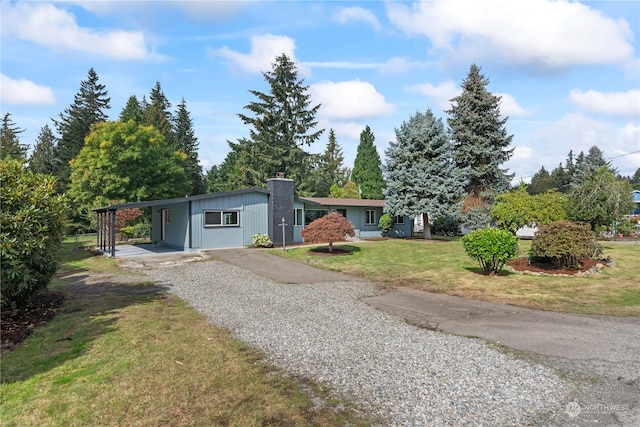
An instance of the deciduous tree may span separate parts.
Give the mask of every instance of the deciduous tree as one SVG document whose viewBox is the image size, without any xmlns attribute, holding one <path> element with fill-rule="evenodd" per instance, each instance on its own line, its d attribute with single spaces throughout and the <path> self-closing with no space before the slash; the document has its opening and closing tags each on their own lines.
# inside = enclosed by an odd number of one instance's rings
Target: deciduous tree
<svg viewBox="0 0 640 427">
<path fill-rule="evenodd" d="M 375 137 L 369 126 L 367 126 L 360 135 L 360 139 L 354 163 L 354 167 L 351 174 L 351 180 L 356 183 L 362 199 L 383 199 L 383 191 L 385 184 L 382 172 L 382 166 L 380 157 L 374 144 Z"/>
<path fill-rule="evenodd" d="M 431 239 L 430 220 L 453 214 L 458 208 L 458 204 L 464 193 L 464 182 L 453 161 L 450 141 L 445 131 L 442 119 L 435 117 L 429 108 L 425 114 L 418 112 L 396 129 L 396 141 L 391 141 L 386 152 L 387 162 L 384 168 L 387 187 L 383 191 L 386 202 L 384 210 L 392 215 L 423 216 L 424 238 Z"/>
<path fill-rule="evenodd" d="M 77 206 L 85 210 L 99 206 L 105 206 L 115 199 L 132 202 L 187 196 L 190 192 L 191 185 L 184 168 L 186 157 L 183 153 L 177 152 L 167 144 L 161 134 L 154 127 L 138 125 L 131 119 L 128 123 L 116 122 L 107 122 L 96 125 L 86 140 L 86 145 L 71 163 L 72 173 L 72 181 L 69 192 Z"/>
<path fill-rule="evenodd" d="M 352 225 L 339 212 L 332 212 L 322 217 L 317 219 L 312 222 L 302 230 L 301 234 L 306 243 L 328 243 L 330 252 L 333 251 L 333 242 L 342 241 L 348 236 L 353 237 L 355 233 Z"/>
</svg>

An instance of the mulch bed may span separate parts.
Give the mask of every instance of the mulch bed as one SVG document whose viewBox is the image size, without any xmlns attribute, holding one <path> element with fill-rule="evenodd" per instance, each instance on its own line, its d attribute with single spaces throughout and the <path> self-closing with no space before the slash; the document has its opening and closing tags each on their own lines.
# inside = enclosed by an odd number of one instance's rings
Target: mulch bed
<svg viewBox="0 0 640 427">
<path fill-rule="evenodd" d="M 2 309 L 0 326 L 1 338 L 1 351 L 3 352 L 11 350 L 32 334 L 34 329 L 44 325 L 55 317 L 64 300 L 64 295 L 61 293 L 45 289 L 38 292 L 29 304 L 22 308 L 12 309 Z"/>
<path fill-rule="evenodd" d="M 576 269 L 569 269 L 557 268 L 552 264 L 530 262 L 528 258 L 522 257 L 510 261 L 507 265 L 518 272 L 540 273 L 558 275 L 576 275 L 586 273 L 599 263 L 605 264 L 604 262 L 593 259 L 580 259 L 580 268 Z"/>
<path fill-rule="evenodd" d="M 308 253 L 312 255 L 327 256 L 352 255 L 353 251 L 345 249 L 338 247 L 333 247 L 333 251 L 329 251 L 329 247 L 316 247 L 309 250 Z"/>
</svg>

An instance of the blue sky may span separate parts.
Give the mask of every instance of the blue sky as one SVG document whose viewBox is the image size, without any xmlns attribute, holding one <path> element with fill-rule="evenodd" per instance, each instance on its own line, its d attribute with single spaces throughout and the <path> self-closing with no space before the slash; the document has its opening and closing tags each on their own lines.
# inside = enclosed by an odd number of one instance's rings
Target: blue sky
<svg viewBox="0 0 640 427">
<path fill-rule="evenodd" d="M 315 103 L 322 103 L 318 116 L 319 126 L 328 131 L 308 150 L 321 153 L 327 142 L 329 128 L 333 128 L 344 153 L 347 166 L 352 166 L 361 132 L 367 124 L 372 128 L 383 163 L 388 142 L 395 139 L 395 130 L 414 113 L 429 108 L 442 119 L 472 63 L 478 64 L 490 82 L 489 91 L 502 96 L 501 112 L 509 117 L 506 130 L 513 135 L 514 156 L 505 166 L 525 182 L 543 165 L 549 170 L 564 162 L 570 149 L 576 154 L 596 144 L 622 175 L 632 175 L 640 165 L 640 1 L 571 2 L 540 0 L 439 0 L 426 2 L 338 1 L 188 1 L 63 1 L 1 1 L 1 113 L 11 113 L 16 124 L 25 130 L 20 142 L 32 145 L 43 126 L 70 105 L 89 69 L 93 66 L 111 96 L 110 119 L 116 119 L 130 95 L 147 96 L 157 80 L 174 107 L 184 97 L 200 144 L 200 159 L 206 169 L 223 161 L 229 150 L 226 141 L 246 137 L 250 130 L 236 117 L 254 98 L 248 90 L 269 91 L 260 71 L 269 71 L 276 55 L 284 52 L 294 59 Z"/>
</svg>

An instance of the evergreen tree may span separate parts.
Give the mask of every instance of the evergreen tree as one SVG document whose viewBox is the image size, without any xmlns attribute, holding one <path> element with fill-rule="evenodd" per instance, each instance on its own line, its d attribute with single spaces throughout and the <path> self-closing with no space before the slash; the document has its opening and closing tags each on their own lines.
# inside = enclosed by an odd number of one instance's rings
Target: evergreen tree
<svg viewBox="0 0 640 427">
<path fill-rule="evenodd" d="M 229 143 L 232 150 L 239 152 L 244 163 L 241 167 L 243 176 L 247 185 L 265 185 L 267 179 L 274 177 L 277 172 L 284 172 L 285 176 L 294 180 L 298 189 L 302 188 L 304 177 L 308 172 L 309 164 L 309 155 L 303 148 L 318 140 L 324 130 L 313 131 L 317 123 L 315 117 L 320 105 L 312 106 L 307 86 L 303 85 L 304 81 L 298 78 L 297 66 L 283 53 L 276 58 L 271 71 L 261 73 L 270 88 L 268 93 L 252 90 L 248 91 L 258 99 L 243 107 L 253 115 L 238 114 L 243 123 L 251 126 L 249 138 L 242 138 L 236 143 Z"/>
<path fill-rule="evenodd" d="M 175 141 L 172 126 L 173 119 L 170 111 L 171 105 L 162 90 L 160 82 L 158 80 L 152 89 L 150 95 L 151 102 L 144 109 L 144 123 L 155 127 L 163 136 L 166 142 L 171 146 L 175 146 Z"/>
<path fill-rule="evenodd" d="M 5 113 L 2 120 L 2 124 L 0 128 L 0 159 L 19 159 L 26 160 L 27 146 L 20 143 L 19 135 L 24 132 L 24 129 L 19 128 L 13 121 L 10 113 Z"/>
<path fill-rule="evenodd" d="M 459 209 L 457 205 L 464 193 L 464 183 L 461 173 L 456 169 L 452 158 L 451 143 L 446 133 L 442 119 L 436 119 L 429 108 L 425 114 L 418 112 L 396 130 L 396 141 L 391 143 L 386 151 L 387 163 L 385 167 L 386 188 L 384 189 L 385 203 L 385 212 L 395 215 L 404 215 L 412 217 L 422 215 L 424 227 L 424 239 L 431 239 L 430 220 L 452 215 Z"/>
<path fill-rule="evenodd" d="M 315 197 L 326 197 L 329 195 L 331 186 L 335 184 L 339 187 L 344 186 L 348 180 L 350 172 L 348 168 L 344 166 L 344 157 L 340 146 L 336 139 L 333 129 L 330 129 L 329 135 L 329 139 L 324 152 L 318 156 L 315 169 L 316 177 Z"/>
<path fill-rule="evenodd" d="M 236 151 L 230 151 L 220 165 L 215 165 L 207 172 L 206 183 L 206 189 L 207 193 L 214 193 L 237 190 L 247 187 L 244 184 L 244 177 L 241 171 L 241 167 L 246 162 L 241 158 L 242 154 Z"/>
<path fill-rule="evenodd" d="M 70 181 L 70 167 L 69 162 L 76 157 L 84 145 L 85 137 L 91 132 L 91 125 L 106 121 L 107 117 L 105 110 L 110 109 L 110 98 L 104 85 L 98 83 L 99 77 L 92 67 L 88 73 L 87 80 L 81 81 L 80 89 L 74 97 L 74 103 L 60 114 L 60 120 L 53 120 L 59 136 L 55 152 L 55 174 L 58 178 L 59 191 L 65 191 Z"/>
<path fill-rule="evenodd" d="M 563 167 L 561 163 L 550 173 L 550 179 L 552 187 L 559 191 L 559 192 L 564 193 L 568 191 L 569 181 L 569 175 Z"/>
<path fill-rule="evenodd" d="M 532 195 L 543 193 L 550 189 L 554 187 L 551 177 L 548 171 L 542 166 L 540 170 L 532 177 L 530 185 L 526 189 L 529 194 Z"/>
<path fill-rule="evenodd" d="M 638 190 L 640 190 L 640 168 L 638 168 L 630 179 L 630 183 L 632 184 L 633 189 Z"/>
<path fill-rule="evenodd" d="M 33 151 L 29 160 L 29 168 L 33 173 L 46 174 L 53 174 L 55 170 L 55 160 L 54 156 L 56 139 L 51 129 L 47 124 L 41 130 L 37 138 Z"/>
<path fill-rule="evenodd" d="M 507 134 L 505 126 L 507 118 L 500 118 L 500 105 L 501 97 L 491 94 L 487 89 L 489 80 L 482 75 L 478 66 L 473 64 L 461 86 L 463 90 L 461 94 L 453 99 L 451 109 L 445 112 L 449 115 L 448 122 L 450 128 L 456 166 L 463 171 L 467 184 L 466 189 L 467 197 L 462 211 L 466 214 L 466 225 L 471 228 L 485 227 L 490 222 L 490 212 L 494 196 L 508 190 L 510 180 L 513 176 L 500 166 L 511 157 L 513 150 L 508 148 L 513 136 Z"/>
<path fill-rule="evenodd" d="M 616 170 L 611 167 L 611 163 L 604 158 L 604 153 L 598 147 L 594 145 L 588 151 L 586 155 L 582 152 L 580 154 L 576 162 L 575 171 L 572 177 L 570 184 L 573 187 L 580 185 L 583 181 L 593 175 L 596 169 L 601 167 L 605 167 L 615 174 Z"/>
<path fill-rule="evenodd" d="M 198 148 L 199 144 L 193 129 L 193 125 L 189 111 L 187 109 L 185 100 L 183 98 L 178 105 L 174 123 L 174 137 L 178 150 L 186 154 L 187 158 L 185 167 L 187 175 L 191 179 L 193 187 L 191 194 L 201 194 L 205 193 L 205 185 L 203 176 L 202 167 L 199 162 L 198 153 Z"/>
<path fill-rule="evenodd" d="M 360 141 L 358 146 L 351 177 L 358 187 L 362 199 L 383 199 L 383 190 L 385 185 L 382 170 L 380 157 L 374 144 L 375 137 L 368 125 L 360 134 Z"/>
<path fill-rule="evenodd" d="M 132 95 L 128 98 L 127 103 L 121 112 L 119 117 L 119 121 L 127 123 L 129 120 L 133 120 L 135 123 L 140 124 L 144 123 L 145 119 L 145 112 L 141 104 L 135 95 Z"/>
</svg>

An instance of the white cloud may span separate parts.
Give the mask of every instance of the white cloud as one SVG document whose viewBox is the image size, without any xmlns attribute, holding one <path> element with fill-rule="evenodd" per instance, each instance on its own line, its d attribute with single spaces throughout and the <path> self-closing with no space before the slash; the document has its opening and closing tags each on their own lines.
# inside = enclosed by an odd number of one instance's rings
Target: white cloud
<svg viewBox="0 0 640 427">
<path fill-rule="evenodd" d="M 220 49 L 209 51 L 215 56 L 220 56 L 227 59 L 234 65 L 245 71 L 253 73 L 265 72 L 271 70 L 276 57 L 284 53 L 288 56 L 291 61 L 296 62 L 294 52 L 296 48 L 294 39 L 284 36 L 267 34 L 259 36 L 253 36 L 250 41 L 251 49 L 250 53 L 246 54 L 235 51 L 225 46 Z M 310 73 L 306 67 L 298 63 L 299 71 L 302 75 Z"/>
<path fill-rule="evenodd" d="M 1 73 L 0 78 L 0 97 L 3 103 L 12 104 L 35 105 L 50 105 L 55 104 L 56 100 L 52 89 L 48 87 L 39 85 L 27 79 L 21 79 L 15 80 Z"/>
<path fill-rule="evenodd" d="M 424 68 L 427 66 L 427 62 L 410 61 L 405 58 L 399 57 L 392 57 L 385 62 L 380 68 L 381 73 L 394 74 L 399 74 L 403 73 L 412 69 L 420 68 Z"/>
<path fill-rule="evenodd" d="M 396 3 L 389 3 L 386 8 L 390 20 L 410 36 L 421 35 L 429 37 L 434 48 L 465 59 L 499 58 L 508 63 L 546 69 L 558 69 L 585 64 L 625 63 L 631 60 L 634 50 L 632 42 L 633 34 L 627 21 L 606 17 L 600 12 L 578 2 L 539 0 L 518 1 L 508 0 L 454 0 L 450 1 L 427 1 L 415 3 L 410 7 Z"/>
<path fill-rule="evenodd" d="M 382 94 L 379 93 L 371 83 L 358 80 L 335 82 L 322 82 L 311 85 L 309 89 L 314 103 L 321 103 L 322 105 L 318 113 L 321 117 L 336 119 L 356 119 L 386 116 L 392 114 L 395 109 L 394 105 L 387 102 Z"/>
<path fill-rule="evenodd" d="M 450 100 L 461 94 L 461 88 L 456 85 L 451 79 L 438 85 L 427 83 L 416 85 L 409 87 L 409 90 L 423 94 L 433 101 L 443 110 L 447 110 L 451 108 L 451 104 Z"/>
<path fill-rule="evenodd" d="M 52 48 L 84 52 L 108 57 L 120 60 L 135 60 L 150 59 L 156 56 L 147 51 L 144 33 L 137 31 L 114 30 L 99 32 L 79 26 L 74 15 L 47 3 L 33 3 L 21 2 L 13 5 L 3 2 L 2 19 L 2 33 L 16 36 L 22 39 Z"/>
<path fill-rule="evenodd" d="M 524 109 L 520 106 L 512 95 L 504 93 L 496 93 L 495 95 L 501 97 L 500 108 L 500 112 L 502 116 L 516 117 L 519 116 L 526 116 L 530 114 L 529 112 Z"/>
<path fill-rule="evenodd" d="M 349 22 L 358 21 L 364 22 L 372 26 L 377 32 L 381 30 L 381 24 L 372 12 L 366 9 L 359 7 L 348 7 L 340 9 L 335 15 L 334 18 L 338 23 L 344 24 Z"/>
<path fill-rule="evenodd" d="M 632 89 L 625 92 L 602 92 L 591 90 L 584 92 L 578 89 L 570 90 L 570 99 L 581 109 L 588 112 L 619 118 L 636 117 L 640 116 L 640 89 Z"/>
</svg>

